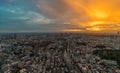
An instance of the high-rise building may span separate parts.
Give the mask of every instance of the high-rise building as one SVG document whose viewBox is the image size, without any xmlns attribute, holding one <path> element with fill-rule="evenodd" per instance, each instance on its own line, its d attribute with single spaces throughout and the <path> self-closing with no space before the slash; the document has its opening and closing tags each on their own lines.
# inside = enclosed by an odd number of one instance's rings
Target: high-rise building
<svg viewBox="0 0 120 73">
<path fill-rule="evenodd" d="M 118 31 L 118 48 L 120 51 L 120 31 Z"/>
</svg>

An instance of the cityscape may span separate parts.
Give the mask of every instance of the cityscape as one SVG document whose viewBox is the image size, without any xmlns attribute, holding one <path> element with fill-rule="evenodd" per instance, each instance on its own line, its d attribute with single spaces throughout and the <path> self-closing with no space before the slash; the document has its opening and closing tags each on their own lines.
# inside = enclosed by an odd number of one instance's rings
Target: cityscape
<svg viewBox="0 0 120 73">
<path fill-rule="evenodd" d="M 106 50 L 110 51 L 118 51 L 119 54 L 120 52 L 120 50 L 119 45 L 120 47 L 119 39 L 119 35 L 96 35 L 90 34 L 70 33 L 15 33 L 8 33 L 4 34 L 0 34 L 0 73 L 120 73 L 120 71 L 119 67 L 120 63 L 119 64 L 120 59 L 118 55 L 115 55 L 116 53 L 114 52 L 114 56 L 118 56 L 119 59 L 118 60 L 108 59 L 100 57 L 100 55 L 95 55 L 94 52 L 97 51 L 101 51 Z"/>
<path fill-rule="evenodd" d="M 120 0 L 0 0 L 0 73 L 120 73 Z"/>
</svg>

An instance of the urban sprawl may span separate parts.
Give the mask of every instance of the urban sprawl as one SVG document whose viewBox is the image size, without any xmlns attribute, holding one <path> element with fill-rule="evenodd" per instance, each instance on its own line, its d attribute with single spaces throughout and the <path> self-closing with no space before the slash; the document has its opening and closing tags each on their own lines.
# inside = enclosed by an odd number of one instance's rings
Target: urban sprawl
<svg viewBox="0 0 120 73">
<path fill-rule="evenodd" d="M 110 36 L 91 35 L 70 33 L 43 33 L 39 34 L 39 33 L 34 34 L 30 33 L 22 33 L 18 34 L 0 34 L 0 73 L 120 73 L 119 66 L 116 60 L 103 59 L 98 55 L 94 55 L 92 51 L 105 49 L 110 50 L 119 50 L 119 36 L 117 35 L 112 35 L 114 36 L 108 35 Z"/>
</svg>

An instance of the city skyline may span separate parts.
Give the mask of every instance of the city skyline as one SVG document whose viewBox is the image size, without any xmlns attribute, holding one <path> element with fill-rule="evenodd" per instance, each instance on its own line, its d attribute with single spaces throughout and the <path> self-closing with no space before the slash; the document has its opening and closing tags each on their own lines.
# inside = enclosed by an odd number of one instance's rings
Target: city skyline
<svg viewBox="0 0 120 73">
<path fill-rule="evenodd" d="M 120 1 L 118 0 L 95 0 L 59 0 L 61 1 L 55 0 L 1 0 L 0 3 L 0 32 L 84 32 L 111 33 L 116 32 L 120 30 Z"/>
</svg>

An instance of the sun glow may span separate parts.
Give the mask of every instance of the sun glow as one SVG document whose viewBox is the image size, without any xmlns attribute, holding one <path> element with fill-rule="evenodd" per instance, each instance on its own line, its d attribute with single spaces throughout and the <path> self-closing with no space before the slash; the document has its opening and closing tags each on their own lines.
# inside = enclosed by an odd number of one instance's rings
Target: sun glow
<svg viewBox="0 0 120 73">
<path fill-rule="evenodd" d="M 87 28 L 88 31 L 100 31 L 102 30 L 98 27 L 90 27 L 92 28 Z"/>
<path fill-rule="evenodd" d="M 98 31 L 102 30 L 99 28 L 93 28 L 93 30 Z"/>
<path fill-rule="evenodd" d="M 108 20 L 110 16 L 110 11 L 106 9 L 98 7 L 98 8 L 93 7 L 89 9 L 92 11 L 90 12 L 89 13 L 89 14 L 92 19 L 92 21 L 90 21 L 87 23 L 89 27 L 89 28 L 86 29 L 89 31 L 93 31 L 98 32 L 99 31 L 100 32 L 104 30 L 105 29 L 101 27 L 103 27 L 110 22 L 108 21 L 110 20 Z"/>
<path fill-rule="evenodd" d="M 103 24 L 106 22 L 102 21 L 94 21 L 87 23 L 91 26 L 97 25 L 100 24 L 98 25 Z"/>
<path fill-rule="evenodd" d="M 65 32 L 82 32 L 82 30 L 78 29 L 66 29 L 61 31 Z"/>
<path fill-rule="evenodd" d="M 90 31 L 95 32 L 93 31 L 98 32 L 107 32 L 114 31 L 112 32 L 120 30 L 120 0 L 70 0 L 69 2 L 66 0 L 62 0 L 65 5 L 66 3 L 66 7 L 64 6 L 61 10 L 61 6 L 60 4 L 60 8 L 56 9 L 53 9 L 56 7 L 51 7 L 51 10 L 49 7 L 45 7 L 48 8 L 44 11 L 46 12 L 50 12 L 53 15 L 59 17 L 65 21 L 63 22 L 72 22 L 70 23 L 64 23 L 64 28 L 70 25 L 70 27 L 65 29 L 64 30 L 64 31 L 69 32 L 89 32 Z M 58 10 L 60 11 L 57 11 Z"/>
<path fill-rule="evenodd" d="M 105 19 L 109 17 L 109 13 L 108 15 L 107 11 L 100 9 L 93 9 L 91 13 L 90 11 L 90 15 L 95 18 L 101 19 Z"/>
</svg>

